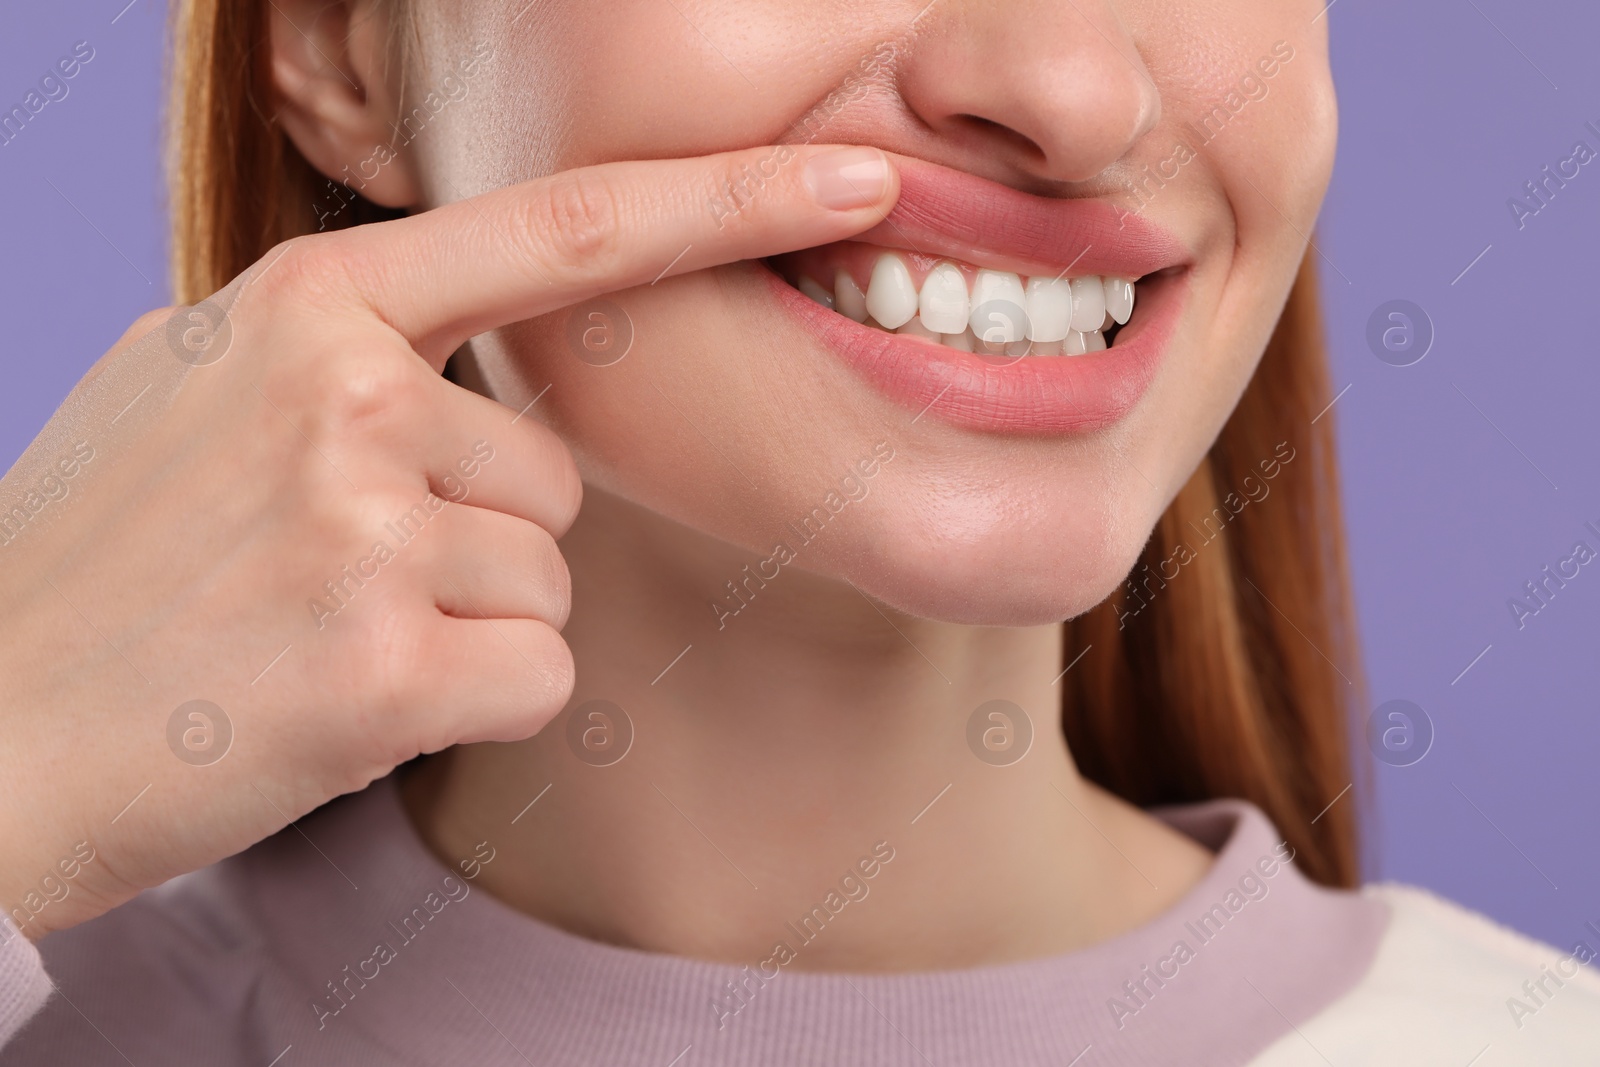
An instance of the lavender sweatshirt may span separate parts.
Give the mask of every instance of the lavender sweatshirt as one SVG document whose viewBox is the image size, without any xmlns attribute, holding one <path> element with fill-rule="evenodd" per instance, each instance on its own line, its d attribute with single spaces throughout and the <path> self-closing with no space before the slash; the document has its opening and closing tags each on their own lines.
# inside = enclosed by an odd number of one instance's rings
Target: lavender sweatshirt
<svg viewBox="0 0 1600 1067">
<path fill-rule="evenodd" d="M 640 1067 L 827 1064 L 831 1067 L 1236 1064 L 1256 1067 L 1600 1063 L 1600 988 L 1583 959 L 1527 940 L 1416 890 L 1327 891 L 1301 877 L 1263 814 L 1243 802 L 1217 802 L 1158 813 L 1217 854 L 1209 873 L 1168 913 L 1136 930 L 1077 953 L 965 970 L 885 975 L 797 972 L 780 953 L 742 967 L 620 948 L 586 940 L 511 910 L 472 883 L 483 862 L 493 862 L 492 842 L 453 871 L 425 850 L 404 816 L 393 778 L 331 804 L 237 857 L 154 890 L 97 920 L 47 938 L 41 955 L 10 927 L 0 953 L 0 1064 L 153 1065 L 441 1064 Z M 784 936 L 791 953 L 870 902 L 835 896 Z"/>
</svg>

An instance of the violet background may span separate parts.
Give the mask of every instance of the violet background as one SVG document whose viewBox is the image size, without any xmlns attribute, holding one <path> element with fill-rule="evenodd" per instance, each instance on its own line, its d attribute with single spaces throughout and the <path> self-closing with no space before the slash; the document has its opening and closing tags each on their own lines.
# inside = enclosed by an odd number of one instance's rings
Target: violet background
<svg viewBox="0 0 1600 1067">
<path fill-rule="evenodd" d="M 1520 5 L 1513 0 L 1341 0 L 1330 11 L 1343 134 L 1337 170 L 1318 233 L 1336 380 L 1337 400 L 1351 549 L 1373 704 L 1404 697 L 1424 707 L 1436 730 L 1432 750 L 1412 767 L 1375 766 L 1369 824 L 1369 875 L 1421 884 L 1564 948 L 1589 935 L 1582 924 L 1600 920 L 1600 858 L 1595 771 L 1600 748 L 1600 566 L 1587 568 L 1519 631 L 1506 602 L 1581 538 L 1600 548 L 1583 523 L 1600 520 L 1594 399 L 1600 381 L 1592 266 L 1600 236 L 1600 161 L 1588 166 L 1519 231 L 1506 201 L 1581 138 L 1600 149 L 1585 121 L 1600 123 L 1600 70 L 1590 45 L 1600 37 L 1600 8 L 1579 2 Z M 9 466 L 83 372 L 141 311 L 166 303 L 165 218 L 158 149 L 165 6 L 155 0 L 16 5 L 0 38 L 0 110 L 8 109 L 80 39 L 97 55 L 0 155 L 0 305 L 9 339 L 0 409 L 0 455 Z M 1427 311 L 1437 335 L 1426 358 L 1406 368 L 1381 363 L 1366 343 L 1368 316 L 1389 299 L 1409 299 Z"/>
</svg>

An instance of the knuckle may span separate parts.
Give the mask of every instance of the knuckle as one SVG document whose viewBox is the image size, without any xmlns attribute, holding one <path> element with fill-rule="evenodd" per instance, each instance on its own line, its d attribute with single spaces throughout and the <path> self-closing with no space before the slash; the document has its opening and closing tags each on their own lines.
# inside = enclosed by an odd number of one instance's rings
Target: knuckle
<svg viewBox="0 0 1600 1067">
<path fill-rule="evenodd" d="M 427 654 L 426 628 L 421 613 L 402 610 L 360 612 L 350 632 L 350 651 L 342 668 L 349 691 L 360 695 L 360 702 L 374 717 L 371 725 L 382 733 L 403 714 L 411 701 L 418 664 Z"/>
<path fill-rule="evenodd" d="M 543 185 L 543 195 L 532 202 L 528 228 L 543 252 L 559 267 L 578 272 L 601 270 L 616 264 L 621 250 L 622 214 L 620 198 L 610 182 L 591 173 L 577 171 L 556 176 Z"/>
<path fill-rule="evenodd" d="M 180 309 L 175 305 L 147 311 L 132 322 L 117 341 L 101 356 L 83 377 L 82 382 L 88 384 L 97 378 L 117 359 L 129 351 L 141 340 L 159 329 L 164 331 L 171 316 Z"/>
<path fill-rule="evenodd" d="M 121 348 L 143 337 L 153 331 L 164 328 L 171 316 L 180 309 L 176 306 L 168 306 L 147 311 L 134 320 L 117 343 L 116 347 Z"/>
<path fill-rule="evenodd" d="M 386 426 L 409 420 L 423 409 L 427 402 L 427 383 L 403 355 L 377 347 L 356 348 L 325 358 L 316 359 L 303 379 L 302 392 L 305 401 L 314 406 L 313 422 L 323 433 L 345 439 L 377 425 Z"/>
<path fill-rule="evenodd" d="M 324 546 L 324 550 L 314 554 L 311 563 L 315 569 L 314 580 L 352 581 L 340 571 L 348 565 L 359 568 L 359 561 L 371 552 L 377 539 L 387 540 L 386 524 L 406 515 L 406 511 L 397 492 L 349 493 L 315 491 L 305 493 L 299 510 L 306 515 L 304 521 L 315 545 Z"/>
<path fill-rule="evenodd" d="M 394 503 L 376 529 L 394 531 L 391 536 L 395 546 L 395 570 L 409 576 L 412 587 L 432 600 L 441 581 L 448 582 L 459 556 L 454 533 L 457 516 L 453 515 L 455 506 L 429 492 L 422 493 Z M 468 604 L 468 617 L 480 617 L 476 604 Z"/>
<path fill-rule="evenodd" d="M 281 300 L 293 302 L 326 295 L 343 289 L 349 281 L 349 242 L 339 240 L 333 234 L 311 234 L 294 237 L 279 243 L 253 265 L 247 277 L 247 283 L 260 290 L 275 304 Z"/>
</svg>

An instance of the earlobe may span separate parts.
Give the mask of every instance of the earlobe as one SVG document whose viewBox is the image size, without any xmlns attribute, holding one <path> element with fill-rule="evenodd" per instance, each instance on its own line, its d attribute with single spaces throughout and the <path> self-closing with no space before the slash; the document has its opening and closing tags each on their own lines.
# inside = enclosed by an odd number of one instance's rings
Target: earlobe
<svg viewBox="0 0 1600 1067">
<path fill-rule="evenodd" d="M 381 6 L 355 0 L 276 0 L 268 9 L 272 82 L 281 100 L 277 119 L 306 160 L 329 179 L 346 183 L 364 198 L 385 207 L 411 207 L 421 198 L 410 160 L 392 146 L 399 87 L 389 81 L 395 70 L 386 52 L 388 35 Z"/>
</svg>

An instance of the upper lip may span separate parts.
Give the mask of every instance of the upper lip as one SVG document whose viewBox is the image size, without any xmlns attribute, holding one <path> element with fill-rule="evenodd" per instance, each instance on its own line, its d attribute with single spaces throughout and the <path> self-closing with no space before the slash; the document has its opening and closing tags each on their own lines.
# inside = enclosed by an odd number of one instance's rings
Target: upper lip
<svg viewBox="0 0 1600 1067">
<path fill-rule="evenodd" d="M 1120 210 L 1108 200 L 1093 198 L 1057 198 L 1037 196 L 957 170 L 909 157 L 895 156 L 901 184 L 899 200 L 884 221 L 851 239 L 890 248 L 968 262 L 976 266 L 1028 275 L 1107 275 L 1135 279 L 1186 263 L 1190 257 L 1177 237 L 1141 216 Z"/>
</svg>

